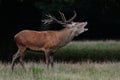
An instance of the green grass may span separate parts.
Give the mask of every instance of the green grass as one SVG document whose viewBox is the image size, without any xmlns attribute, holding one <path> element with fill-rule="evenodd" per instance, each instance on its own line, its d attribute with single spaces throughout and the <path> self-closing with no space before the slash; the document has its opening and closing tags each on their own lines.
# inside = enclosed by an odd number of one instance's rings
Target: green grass
<svg viewBox="0 0 120 80">
<path fill-rule="evenodd" d="M 79 60 L 77 61 L 81 60 L 85 60 L 90 59 L 94 61 L 101 60 L 99 61 L 108 60 L 120 60 L 120 42 L 118 41 L 81 41 L 77 42 L 72 42 L 68 45 L 64 47 L 59 50 L 58 51 L 56 56 L 59 55 L 63 54 L 63 56 L 64 54 L 67 61 L 67 59 L 69 60 L 73 59 L 74 61 L 76 58 L 76 61 Z M 66 56 L 69 56 L 69 58 L 66 58 Z"/>
<path fill-rule="evenodd" d="M 99 61 L 97 62 L 106 61 L 120 61 L 120 41 L 110 40 L 107 40 L 103 41 L 74 41 L 70 43 L 64 47 L 61 48 L 57 50 L 58 51 L 54 54 L 55 60 L 60 61 L 70 61 L 74 62 L 81 61 L 89 61 L 87 60 L 94 61 Z M 37 52 L 27 51 L 26 54 L 27 59 L 33 60 L 37 59 L 38 60 L 42 58 L 43 59 L 44 59 L 44 55 L 43 53 L 41 54 Z"/>
<path fill-rule="evenodd" d="M 120 41 L 114 41 L 110 40 L 108 41 L 84 41 L 72 42 L 64 47 L 59 49 L 54 55 L 55 59 L 55 65 L 53 69 L 51 68 L 47 69 L 46 64 L 44 64 L 41 60 L 39 64 L 32 61 L 37 60 L 39 61 L 40 58 L 44 58 L 44 54 L 43 53 L 41 54 L 38 52 L 31 51 L 29 50 L 25 52 L 25 58 L 31 60 L 31 62 L 27 62 L 25 63 L 26 71 L 26 73 L 19 64 L 16 65 L 14 70 L 12 73 L 11 68 L 11 64 L 9 63 L 0 63 L 0 80 L 120 80 L 120 61 L 119 63 L 120 57 Z M 77 62 L 73 63 L 71 62 L 75 61 Z M 66 61 L 71 61 L 67 63 Z M 62 62 L 59 62 L 60 61 Z"/>
<path fill-rule="evenodd" d="M 107 62 L 99 63 L 93 63 L 85 62 L 72 64 L 68 63 L 55 63 L 55 65 L 53 69 L 51 68 L 47 69 L 45 64 L 41 62 L 42 63 L 38 63 L 28 62 L 30 63 L 25 63 L 26 71 L 26 73 L 19 64 L 16 65 L 14 70 L 12 73 L 10 66 L 10 64 L 0 63 L 0 80 L 120 80 L 120 63 L 118 62 L 115 63 L 111 62 L 105 63 Z"/>
</svg>

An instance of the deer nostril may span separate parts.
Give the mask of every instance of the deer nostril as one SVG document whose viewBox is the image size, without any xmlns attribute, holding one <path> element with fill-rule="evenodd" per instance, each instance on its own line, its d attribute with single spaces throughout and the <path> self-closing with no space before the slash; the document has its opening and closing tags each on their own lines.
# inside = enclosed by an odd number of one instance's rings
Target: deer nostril
<svg viewBox="0 0 120 80">
<path fill-rule="evenodd" d="M 86 24 L 87 26 L 87 22 L 83 22 Z"/>
</svg>

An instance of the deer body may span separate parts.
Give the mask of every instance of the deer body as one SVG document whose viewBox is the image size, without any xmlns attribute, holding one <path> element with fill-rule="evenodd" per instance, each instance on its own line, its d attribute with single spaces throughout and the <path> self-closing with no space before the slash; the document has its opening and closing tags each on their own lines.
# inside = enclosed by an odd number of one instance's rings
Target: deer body
<svg viewBox="0 0 120 80">
<path fill-rule="evenodd" d="M 49 22 L 54 21 L 60 24 L 65 27 L 64 29 L 57 31 L 49 31 L 51 30 L 45 31 L 39 31 L 27 30 L 23 30 L 18 33 L 14 36 L 14 39 L 17 45 L 18 49 L 18 50 L 14 56 L 13 55 L 12 64 L 12 70 L 13 70 L 15 62 L 16 59 L 19 58 L 19 61 L 23 68 L 24 68 L 24 64 L 22 60 L 23 55 L 25 50 L 28 48 L 34 50 L 40 50 L 44 51 L 45 55 L 46 62 L 47 66 L 48 66 L 50 62 L 52 67 L 53 65 L 53 53 L 58 49 L 61 47 L 62 47 L 69 43 L 74 37 L 79 35 L 79 34 L 84 32 L 85 31 L 87 30 L 84 28 L 87 24 L 87 22 L 71 22 L 72 19 L 74 19 L 75 15 L 69 20 L 71 21 L 66 21 L 66 20 L 63 13 L 59 13 L 62 15 L 63 22 L 62 22 L 51 16 L 48 16 L 50 19 L 51 20 L 47 22 Z M 46 24 L 46 21 L 45 22 Z"/>
<path fill-rule="evenodd" d="M 72 31 L 71 31 L 67 29 L 62 29 L 64 30 L 56 31 L 40 31 L 26 30 L 21 31 L 17 34 L 15 35 L 14 40 L 15 40 L 17 45 L 19 46 L 19 45 L 24 47 L 27 48 L 34 50 L 45 50 L 43 49 L 55 50 L 56 48 L 64 46 L 66 44 L 72 40 L 71 37 L 72 39 Z"/>
</svg>

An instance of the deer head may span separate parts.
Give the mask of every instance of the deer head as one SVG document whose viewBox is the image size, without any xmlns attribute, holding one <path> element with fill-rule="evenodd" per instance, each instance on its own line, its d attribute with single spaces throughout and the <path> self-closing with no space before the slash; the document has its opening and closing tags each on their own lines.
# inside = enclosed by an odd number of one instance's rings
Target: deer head
<svg viewBox="0 0 120 80">
<path fill-rule="evenodd" d="M 61 15 L 62 21 L 59 20 L 54 17 L 56 16 L 51 16 L 50 14 L 45 16 L 49 17 L 47 18 L 49 19 L 45 19 L 41 21 L 45 23 L 43 24 L 50 24 L 54 22 L 55 22 L 62 25 L 64 27 L 69 29 L 74 32 L 77 37 L 79 34 L 84 32 L 88 30 L 88 29 L 84 27 L 87 25 L 87 22 L 75 22 L 73 21 L 77 15 L 75 11 L 74 12 L 73 18 L 72 16 L 69 20 L 66 20 L 66 19 L 63 13 L 59 11 L 60 15 Z"/>
</svg>

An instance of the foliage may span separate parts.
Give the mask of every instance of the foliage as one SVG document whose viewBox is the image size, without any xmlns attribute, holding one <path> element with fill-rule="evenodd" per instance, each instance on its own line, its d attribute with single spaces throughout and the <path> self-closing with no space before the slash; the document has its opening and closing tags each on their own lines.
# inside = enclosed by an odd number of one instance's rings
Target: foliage
<svg viewBox="0 0 120 80">
<path fill-rule="evenodd" d="M 45 0 L 41 1 L 41 0 L 39 2 L 39 0 L 35 2 L 35 6 L 41 10 L 46 11 L 56 11 L 63 10 L 70 11 L 75 9 L 75 10 L 77 9 L 81 11 L 84 10 L 87 12 L 89 12 L 90 15 L 92 11 L 92 14 L 96 13 L 99 14 L 99 17 L 101 13 L 102 17 L 104 14 L 104 16 L 111 15 L 112 17 L 112 13 L 115 14 L 116 14 L 120 13 L 119 11 L 117 11 L 120 7 L 120 1 L 118 0 Z M 114 13 L 111 11 L 115 11 Z"/>
</svg>

